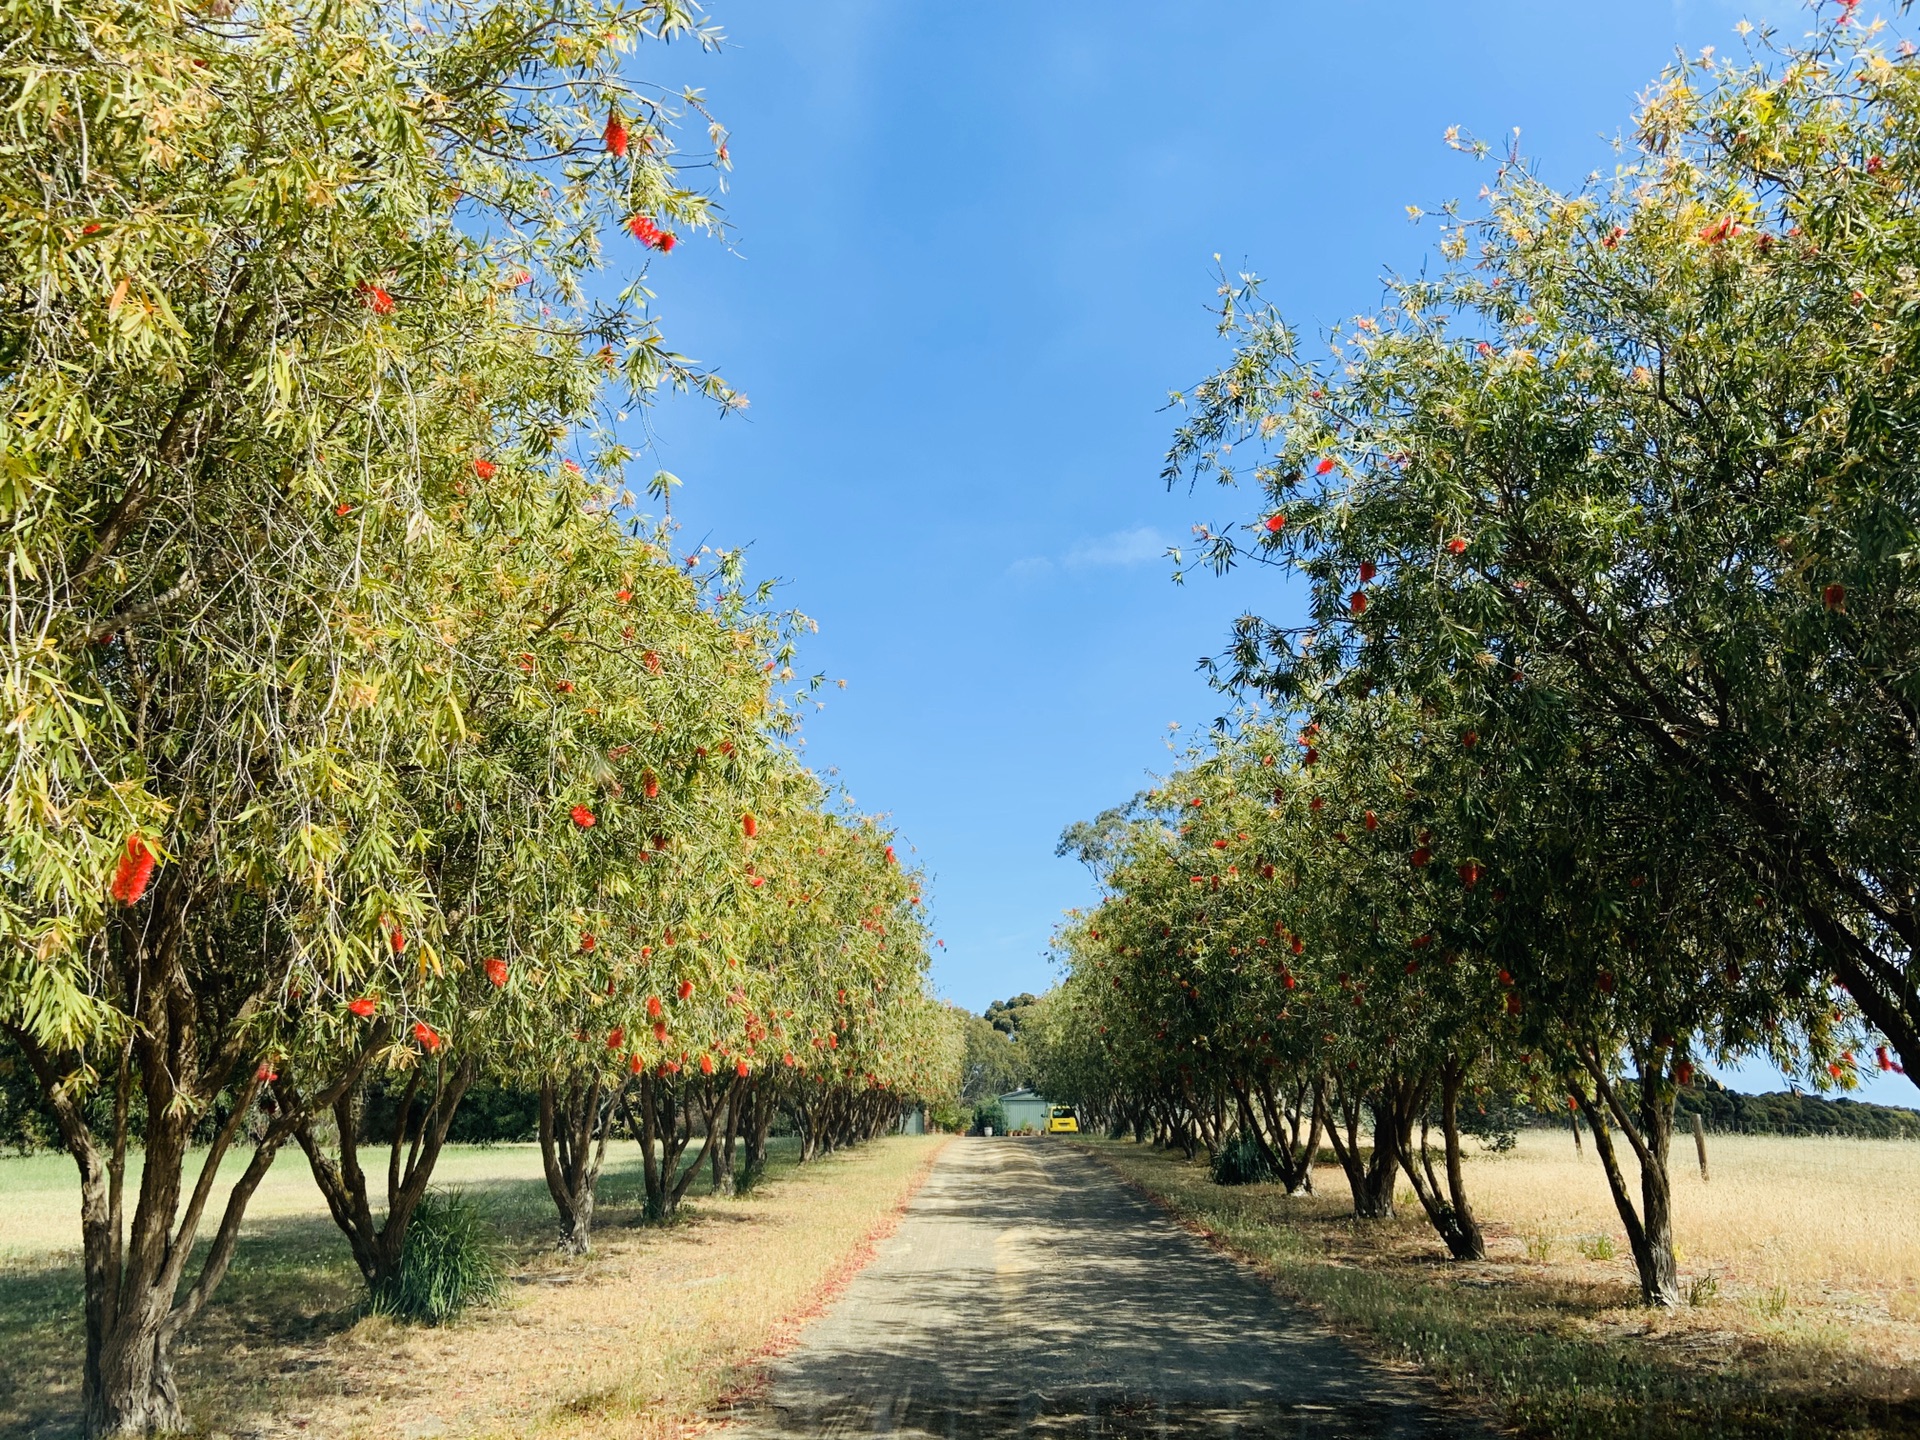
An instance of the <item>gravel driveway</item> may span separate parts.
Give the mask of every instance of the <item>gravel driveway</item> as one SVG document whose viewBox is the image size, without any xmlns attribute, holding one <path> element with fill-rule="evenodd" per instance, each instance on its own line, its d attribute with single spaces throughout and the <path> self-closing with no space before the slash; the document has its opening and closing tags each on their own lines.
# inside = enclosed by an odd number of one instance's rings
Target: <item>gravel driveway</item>
<svg viewBox="0 0 1920 1440">
<path fill-rule="evenodd" d="M 742 1440 L 789 1436 L 1103 1436 L 1480 1437 L 1486 1433 L 1443 1415 L 1416 1380 L 1361 1359 L 1310 1317 L 1289 1307 L 1247 1272 L 1185 1232 L 1069 1141 L 971 1137 L 949 1144 L 891 1240 L 775 1370 L 767 1405 L 732 1432 Z"/>
</svg>

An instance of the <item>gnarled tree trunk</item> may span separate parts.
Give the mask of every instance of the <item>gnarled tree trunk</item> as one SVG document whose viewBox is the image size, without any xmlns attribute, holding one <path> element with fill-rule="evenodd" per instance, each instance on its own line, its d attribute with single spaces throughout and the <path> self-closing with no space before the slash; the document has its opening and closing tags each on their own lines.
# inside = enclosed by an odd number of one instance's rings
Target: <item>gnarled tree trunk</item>
<svg viewBox="0 0 1920 1440">
<path fill-rule="evenodd" d="M 367 1177 L 359 1162 L 360 1130 L 364 1104 L 363 1088 L 357 1085 L 342 1091 L 332 1106 L 338 1132 L 338 1162 L 325 1152 L 305 1115 L 294 1132 L 337 1225 L 344 1233 L 370 1292 L 377 1295 L 398 1277 L 408 1224 L 428 1187 L 457 1107 L 477 1072 L 477 1060 L 467 1056 L 456 1061 L 433 1059 L 430 1102 L 418 1104 L 429 1079 L 426 1060 L 415 1066 L 399 1102 L 387 1138 L 386 1211 L 378 1222 L 372 1214 Z"/>
<path fill-rule="evenodd" d="M 613 1097 L 607 1094 L 603 1076 L 597 1071 L 584 1075 L 576 1070 L 562 1082 L 547 1074 L 540 1082 L 539 1141 L 545 1178 L 561 1222 L 560 1247 L 575 1255 L 590 1252 L 597 1183 L 604 1162 L 615 1106 Z"/>
</svg>

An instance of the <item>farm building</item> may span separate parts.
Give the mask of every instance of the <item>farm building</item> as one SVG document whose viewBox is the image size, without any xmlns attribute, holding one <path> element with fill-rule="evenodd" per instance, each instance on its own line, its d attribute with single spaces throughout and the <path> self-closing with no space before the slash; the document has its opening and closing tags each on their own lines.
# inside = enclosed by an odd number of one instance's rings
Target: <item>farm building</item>
<svg viewBox="0 0 1920 1440">
<path fill-rule="evenodd" d="M 1005 1118 L 1008 1133 L 1016 1133 L 1022 1130 L 1045 1131 L 1049 1116 L 1050 1102 L 1029 1088 L 1024 1087 L 998 1096 L 998 1102 Z"/>
</svg>

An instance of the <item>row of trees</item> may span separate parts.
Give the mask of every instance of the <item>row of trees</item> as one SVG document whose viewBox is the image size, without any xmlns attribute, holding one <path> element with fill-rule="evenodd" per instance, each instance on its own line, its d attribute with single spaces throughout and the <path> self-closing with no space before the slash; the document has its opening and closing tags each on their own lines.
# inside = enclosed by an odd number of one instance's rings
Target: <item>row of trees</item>
<svg viewBox="0 0 1920 1440">
<path fill-rule="evenodd" d="M 618 423 L 664 384 L 738 403 L 723 382 L 669 350 L 648 314 L 644 262 L 719 224 L 713 200 L 729 154 L 718 124 L 687 152 L 680 120 L 705 113 L 622 72 L 636 46 L 714 41 L 685 0 L 447 0 L 425 7 L 356 0 L 155 6 L 123 0 L 13 5 L 0 79 L 10 123 L 0 144 L 0 471 L 5 621 L 0 647 L 0 1038 L 32 1078 L 82 1176 L 88 1435 L 182 1429 L 168 1349 L 221 1283 L 251 1194 L 289 1139 L 302 1150 L 371 1287 L 388 1281 L 463 1096 L 482 1078 L 538 1090 L 542 1152 L 568 1244 L 589 1243 L 594 1179 L 616 1116 L 647 1145 L 649 1199 L 663 1213 L 683 1194 L 690 1126 L 729 1173 L 736 1136 L 754 1159 L 778 1106 L 794 1115 L 811 1153 L 883 1127 L 910 1097 L 954 1089 L 959 1037 L 926 992 L 921 887 L 879 824 L 836 805 L 785 747 L 795 617 L 741 586 L 737 555 L 670 555 L 671 531 L 635 517 Z M 214 1176 L 237 1148 L 247 1161 L 223 1199 Z M 609 260 L 635 275 L 615 294 L 593 277 Z"/>
<path fill-rule="evenodd" d="M 1400 1171 L 1453 1255 L 1483 1252 L 1459 1162 L 1462 1107 L 1500 1091 L 1577 1109 L 1589 1124 L 1650 1304 L 1676 1303 L 1667 1156 L 1676 1093 L 1702 1061 L 1757 1053 L 1835 1087 L 1920 1062 L 1920 873 L 1912 840 L 1920 820 L 1920 543 L 1914 176 L 1920 173 L 1920 75 L 1843 22 L 1798 48 L 1684 62 L 1649 93 L 1631 154 L 1610 179 L 1564 194 L 1507 156 L 1479 221 L 1445 210 L 1436 273 L 1391 285 L 1388 307 L 1338 329 L 1315 360 L 1245 275 L 1221 285 L 1233 361 L 1191 393 L 1167 478 L 1254 485 L 1258 511 L 1240 524 L 1198 526 L 1204 564 L 1270 563 L 1309 580 L 1311 614 L 1298 626 L 1247 616 L 1218 678 L 1276 702 L 1276 720 L 1243 717 L 1160 788 L 1068 836 L 1104 878 L 1107 897 L 1060 936 L 1071 974 L 1049 1038 L 1051 1092 L 1187 1145 L 1248 1136 L 1277 1175 L 1300 1186 L 1323 1139 L 1341 1160 L 1359 1216 L 1388 1214 Z"/>
</svg>

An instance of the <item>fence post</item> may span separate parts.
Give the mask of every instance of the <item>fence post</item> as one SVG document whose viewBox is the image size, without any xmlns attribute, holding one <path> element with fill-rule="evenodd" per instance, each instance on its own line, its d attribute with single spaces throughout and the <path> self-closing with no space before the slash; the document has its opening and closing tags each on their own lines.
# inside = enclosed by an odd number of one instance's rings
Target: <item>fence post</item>
<svg viewBox="0 0 1920 1440">
<path fill-rule="evenodd" d="M 1709 1174 L 1704 1126 L 1701 1114 L 1696 1111 L 1691 1114 L 1692 1126 L 1701 1177 L 1703 1182 L 1709 1179 Z"/>
</svg>

